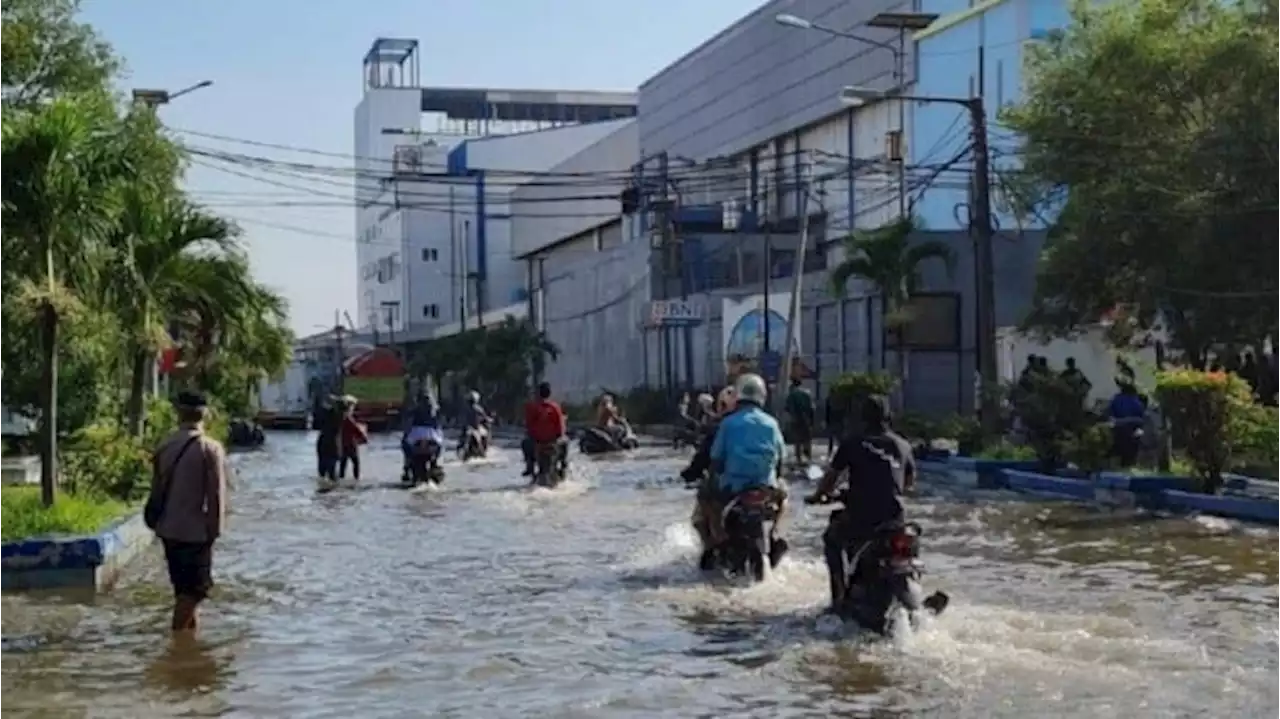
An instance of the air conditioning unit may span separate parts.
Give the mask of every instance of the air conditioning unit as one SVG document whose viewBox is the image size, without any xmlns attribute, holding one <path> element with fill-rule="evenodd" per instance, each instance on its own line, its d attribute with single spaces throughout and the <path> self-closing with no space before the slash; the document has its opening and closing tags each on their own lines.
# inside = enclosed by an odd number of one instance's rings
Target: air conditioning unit
<svg viewBox="0 0 1280 719">
<path fill-rule="evenodd" d="M 898 130 L 892 130 L 885 133 L 885 156 L 889 161 L 898 162 L 902 161 L 904 157 L 902 143 L 902 133 Z"/>
<path fill-rule="evenodd" d="M 397 175 L 407 174 L 416 175 L 423 173 L 423 152 L 421 147 L 416 145 L 402 145 L 395 147 L 393 157 L 393 173 Z"/>
</svg>

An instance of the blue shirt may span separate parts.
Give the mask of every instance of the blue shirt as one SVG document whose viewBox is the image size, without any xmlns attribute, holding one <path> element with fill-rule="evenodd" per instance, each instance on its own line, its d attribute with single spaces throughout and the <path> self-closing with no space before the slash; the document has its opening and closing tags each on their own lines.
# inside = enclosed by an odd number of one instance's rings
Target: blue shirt
<svg viewBox="0 0 1280 719">
<path fill-rule="evenodd" d="M 1112 398 L 1109 408 L 1109 412 L 1112 419 L 1138 419 L 1145 417 L 1146 409 L 1140 397 L 1135 394 L 1118 393 Z"/>
<path fill-rule="evenodd" d="M 721 467 L 719 482 L 721 491 L 737 493 L 756 487 L 776 485 L 776 468 L 785 450 L 785 442 L 778 422 L 770 415 L 758 407 L 746 405 L 723 419 L 715 436 L 710 453 L 711 461 Z"/>
</svg>

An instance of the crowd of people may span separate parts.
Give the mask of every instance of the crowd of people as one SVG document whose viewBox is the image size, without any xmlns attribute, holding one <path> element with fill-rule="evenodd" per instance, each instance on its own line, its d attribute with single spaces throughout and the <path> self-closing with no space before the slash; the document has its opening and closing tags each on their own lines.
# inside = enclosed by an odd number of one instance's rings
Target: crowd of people
<svg viewBox="0 0 1280 719">
<path fill-rule="evenodd" d="M 156 448 L 151 499 L 158 504 L 158 516 L 153 528 L 164 544 L 166 560 L 175 598 L 172 625 L 174 632 L 196 629 L 197 610 L 212 585 L 212 550 L 225 525 L 227 471 L 223 446 L 202 431 L 207 405 L 200 395 L 184 393 L 176 398 L 181 427 Z M 786 449 L 782 425 L 768 411 L 768 385 L 759 375 L 745 374 L 717 393 L 686 397 L 680 404 L 681 415 L 699 426 L 699 449 L 682 475 L 698 487 L 692 519 L 705 543 L 701 565 L 712 567 L 726 540 L 722 514 L 726 504 L 742 493 L 763 488 L 773 489 L 781 499 L 775 529 L 779 534 L 787 500 L 779 482 Z M 914 466 L 909 445 L 890 430 L 888 403 L 883 397 L 872 397 L 862 409 L 863 433 L 844 439 L 810 501 L 828 501 L 844 475 L 849 474 L 852 511 L 837 514 L 824 536 L 832 575 L 833 602 L 843 591 L 844 574 L 835 549 L 902 515 L 902 494 L 914 480 Z M 340 478 L 349 466 L 357 480 L 360 472 L 359 448 L 368 441 L 367 429 L 354 418 L 354 397 L 332 397 L 316 418 L 318 473 L 328 479 Z M 568 467 L 568 430 L 565 412 L 553 398 L 551 386 L 543 381 L 525 407 L 523 449 L 526 476 L 532 474 L 538 449 L 552 447 L 563 469 Z M 414 442 L 424 435 L 443 441 L 440 406 L 430 392 L 422 391 L 408 414 L 401 444 L 407 460 Z M 811 442 L 816 413 L 812 396 L 795 381 L 784 406 L 797 446 Z M 603 429 L 626 423 L 612 395 L 601 396 L 595 421 Z M 468 397 L 463 431 L 489 425 L 492 419 L 474 391 Z M 777 535 L 773 548 L 785 553 L 786 540 Z M 801 457 L 812 457 L 807 446 L 802 451 Z"/>
</svg>

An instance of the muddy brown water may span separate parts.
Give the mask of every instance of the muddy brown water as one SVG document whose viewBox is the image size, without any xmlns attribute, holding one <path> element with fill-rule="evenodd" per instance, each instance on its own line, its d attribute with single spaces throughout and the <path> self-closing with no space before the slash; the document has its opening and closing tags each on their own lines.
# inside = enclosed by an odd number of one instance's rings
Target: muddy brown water
<svg viewBox="0 0 1280 719">
<path fill-rule="evenodd" d="M 693 568 L 695 540 L 686 526 L 691 493 L 667 482 L 683 461 L 666 449 L 643 449 L 626 459 L 576 461 L 570 482 L 554 491 L 524 490 L 514 449 L 499 449 L 485 464 L 450 468 L 446 488 L 416 495 L 394 487 L 399 461 L 393 440 L 374 439 L 362 488 L 316 495 L 309 444 L 303 435 L 273 434 L 265 452 L 239 456 L 231 529 L 216 556 L 217 589 L 196 642 L 174 643 L 165 634 L 168 595 L 157 550 L 137 561 L 116 591 L 92 601 L 69 595 L 6 595 L 3 599 L 3 705 L 5 717 L 486 717 L 1155 717 L 1275 717 L 1277 713 L 1277 531 L 1208 519 L 1165 519 L 925 485 L 911 507 L 925 531 L 926 583 L 953 594 L 949 611 L 915 633 L 875 642 L 818 616 L 827 589 L 817 541 L 825 510 L 799 507 L 792 525 L 794 553 L 766 583 L 750 588 L 708 583 Z"/>
</svg>

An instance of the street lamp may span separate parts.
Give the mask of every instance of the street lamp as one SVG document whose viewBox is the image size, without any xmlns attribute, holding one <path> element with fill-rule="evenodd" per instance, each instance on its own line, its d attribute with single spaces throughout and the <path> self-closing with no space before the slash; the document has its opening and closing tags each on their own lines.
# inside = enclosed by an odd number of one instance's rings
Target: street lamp
<svg viewBox="0 0 1280 719">
<path fill-rule="evenodd" d="M 988 390 L 998 382 L 994 270 L 993 229 L 991 217 L 989 149 L 988 145 L 985 107 L 982 96 L 964 98 L 916 96 L 896 94 L 894 98 L 902 102 L 911 101 L 960 105 L 968 111 L 970 118 L 974 158 L 974 203 L 970 228 L 975 240 L 976 308 L 979 371 L 984 385 L 980 398 L 982 405 L 981 418 L 986 429 L 993 432 L 998 431 L 999 405 L 994 393 Z M 847 106 L 856 107 L 889 97 L 884 91 L 854 86 L 845 86 L 839 93 L 839 101 Z"/>
<path fill-rule="evenodd" d="M 212 85 L 213 81 L 205 80 L 186 88 L 173 92 L 161 89 L 133 89 L 132 96 L 134 102 L 153 107 L 166 104 L 179 97 Z"/>
</svg>

